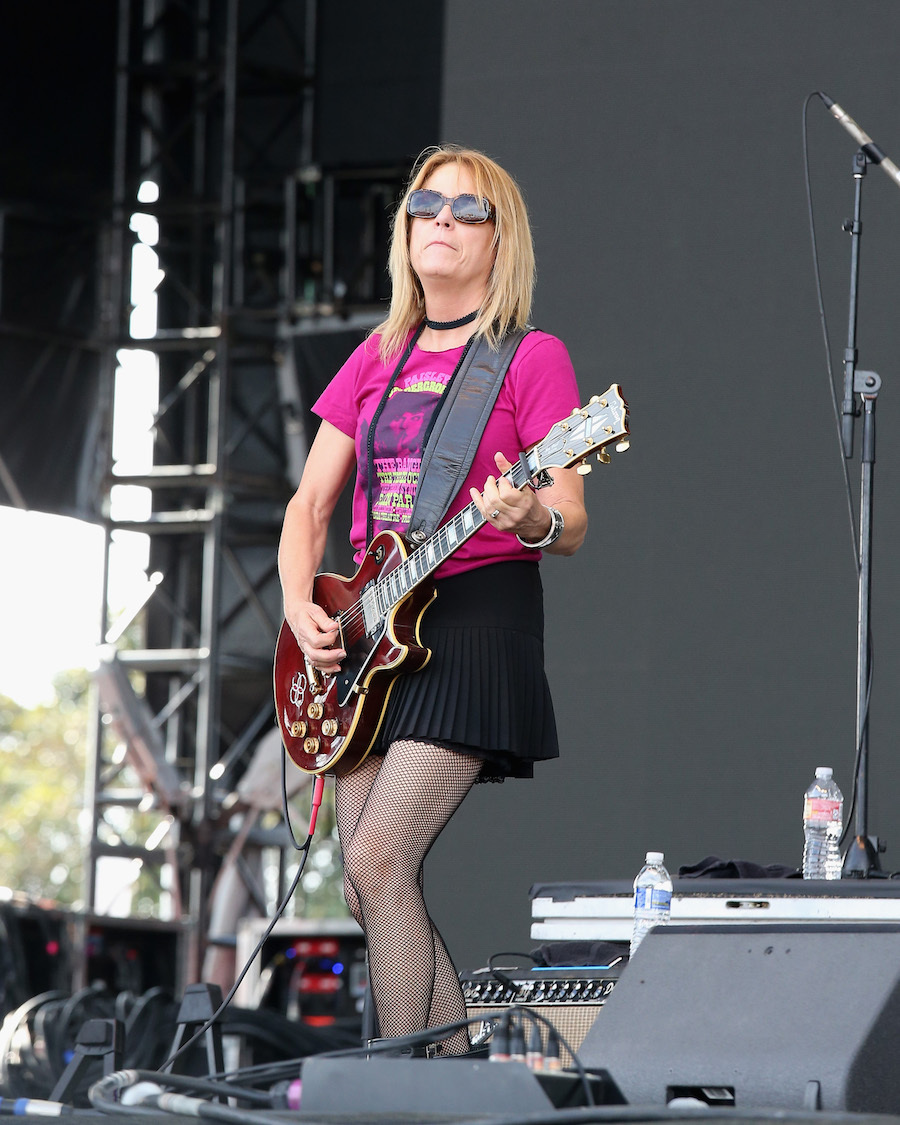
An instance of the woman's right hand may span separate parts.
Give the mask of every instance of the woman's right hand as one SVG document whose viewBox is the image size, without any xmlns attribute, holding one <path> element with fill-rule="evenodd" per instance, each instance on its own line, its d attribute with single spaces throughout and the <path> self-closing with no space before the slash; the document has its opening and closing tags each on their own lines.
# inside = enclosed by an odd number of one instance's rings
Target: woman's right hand
<svg viewBox="0 0 900 1125">
<path fill-rule="evenodd" d="M 346 652 L 338 646 L 339 627 L 337 622 L 328 616 L 314 601 L 300 603 L 295 607 L 285 611 L 285 617 L 301 650 L 314 668 L 326 674 L 334 674 L 340 670 L 340 661 L 346 656 Z"/>
<path fill-rule="evenodd" d="M 307 457 L 302 477 L 296 492 L 287 504 L 278 555 L 278 562 L 284 600 L 284 617 L 310 666 L 326 674 L 336 673 L 346 653 L 339 646 L 338 624 L 310 598 L 314 590 L 314 578 L 325 551 L 329 522 L 338 498 L 353 472 L 356 458 L 354 440 L 323 420 Z"/>
</svg>

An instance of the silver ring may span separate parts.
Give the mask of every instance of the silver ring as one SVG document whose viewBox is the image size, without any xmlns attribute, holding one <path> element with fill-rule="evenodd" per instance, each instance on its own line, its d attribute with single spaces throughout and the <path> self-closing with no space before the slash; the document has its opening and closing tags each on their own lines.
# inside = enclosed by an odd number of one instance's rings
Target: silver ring
<svg viewBox="0 0 900 1125">
<path fill-rule="evenodd" d="M 490 517 L 488 518 L 494 519 L 498 517 L 500 513 L 500 509 L 495 509 L 490 513 Z"/>
</svg>

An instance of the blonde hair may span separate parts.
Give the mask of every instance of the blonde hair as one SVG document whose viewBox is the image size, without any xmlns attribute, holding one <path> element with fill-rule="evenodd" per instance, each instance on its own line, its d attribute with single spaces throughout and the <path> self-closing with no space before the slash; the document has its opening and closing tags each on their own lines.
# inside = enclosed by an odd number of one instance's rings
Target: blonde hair
<svg viewBox="0 0 900 1125">
<path fill-rule="evenodd" d="M 426 149 L 416 161 L 405 193 L 394 215 L 389 260 L 392 294 L 388 317 L 373 331 L 380 334 L 379 355 L 383 361 L 400 351 L 409 333 L 425 316 L 424 292 L 412 266 L 409 253 L 410 218 L 406 210 L 409 194 L 422 186 L 437 169 L 448 163 L 455 163 L 469 172 L 474 180 L 477 195 L 487 197 L 492 206 L 494 260 L 483 305 L 473 327 L 473 333 L 484 336 L 494 348 L 510 328 L 525 329 L 530 315 L 535 277 L 534 249 L 527 213 L 520 189 L 511 176 L 494 161 L 479 151 L 448 144 Z"/>
</svg>

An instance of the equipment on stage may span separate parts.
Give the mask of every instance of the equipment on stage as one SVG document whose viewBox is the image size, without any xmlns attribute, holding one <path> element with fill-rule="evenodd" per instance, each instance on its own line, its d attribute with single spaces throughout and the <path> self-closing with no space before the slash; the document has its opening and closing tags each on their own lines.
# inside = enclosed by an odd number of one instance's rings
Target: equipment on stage
<svg viewBox="0 0 900 1125">
<path fill-rule="evenodd" d="M 869 160 L 880 167 L 895 183 L 900 187 L 900 168 L 886 156 L 882 149 L 867 135 L 851 117 L 824 92 L 818 90 L 818 95 L 828 110 L 844 127 L 860 146 Z"/>
<path fill-rule="evenodd" d="M 185 924 L 154 919 L 119 918 L 42 905 L 20 895 L 0 904 L 0 1019 L 30 998 L 49 991 L 65 992 L 102 984 L 114 992 L 131 992 L 137 995 L 154 987 L 163 987 L 173 994 L 183 987 Z"/>
<path fill-rule="evenodd" d="M 544 1018 L 540 1023 L 542 1050 L 546 1054 L 551 1030 L 543 1021 L 548 1021 L 565 1042 L 559 1043 L 559 1056 L 562 1067 L 570 1067 L 573 1063 L 571 1051 L 577 1051 L 613 989 L 627 960 L 623 955 L 615 964 L 599 966 L 490 968 L 460 974 L 467 1016 L 482 1018 L 482 1026 L 470 1026 L 470 1036 L 475 1043 L 487 1035 L 513 1004 Z"/>
<path fill-rule="evenodd" d="M 303 1063 L 301 1111 L 323 1121 L 344 1121 L 355 1114 L 362 1122 L 384 1114 L 420 1121 L 446 1116 L 447 1120 L 482 1121 L 491 1114 L 507 1119 L 543 1114 L 542 1121 L 549 1121 L 547 1114 L 557 1109 L 584 1106 L 582 1082 L 571 1075 L 534 1073 L 521 1063 L 494 1063 L 487 1060 L 455 1059 L 425 1061 L 391 1058 L 373 1059 L 312 1057 Z M 587 1078 L 595 1105 L 615 1099 L 615 1090 L 608 1090 L 601 1077 Z"/>
<path fill-rule="evenodd" d="M 900 922 L 900 884 L 886 879 L 849 879 L 816 881 L 788 878 L 675 878 L 671 910 L 671 923 L 697 925 L 709 924 L 728 925 L 822 922 L 853 922 L 866 925 Z M 633 890 L 630 882 L 609 880 L 596 882 L 542 883 L 531 886 L 532 912 L 531 937 L 541 942 L 628 942 L 633 927 Z"/>
<path fill-rule="evenodd" d="M 716 1106 L 862 1112 L 896 1114 L 900 1105 L 900 1072 L 896 1064 L 900 1043 L 900 925 L 809 924 L 660 927 L 649 933 L 580 1046 L 583 1066 L 605 1069 L 629 1104 L 663 1105 L 678 1097 L 692 1097 Z"/>
<path fill-rule="evenodd" d="M 367 987 L 364 936 L 352 918 L 325 918 L 321 919 L 279 919 L 258 956 L 252 961 L 235 996 L 236 1003 L 248 1008 L 273 1011 L 314 1027 L 333 1027 L 361 1033 L 363 1008 Z M 237 964 L 245 965 L 269 924 L 265 918 L 245 918 L 238 923 L 237 944 Z"/>
<path fill-rule="evenodd" d="M 818 96 L 829 111 L 861 146 L 854 156 L 851 169 L 854 186 L 854 206 L 852 218 L 843 221 L 842 229 L 851 236 L 848 325 L 844 361 L 843 393 L 840 408 L 840 441 L 844 460 L 849 461 L 853 455 L 855 418 L 862 415 L 858 527 L 853 532 L 857 569 L 857 645 L 856 732 L 853 805 L 855 805 L 854 832 L 843 858 L 843 876 L 863 879 L 880 870 L 879 853 L 884 850 L 883 841 L 870 833 L 868 819 L 869 760 L 869 720 L 873 661 L 871 619 L 872 546 L 874 471 L 876 456 L 876 407 L 882 379 L 875 371 L 858 369 L 857 362 L 859 352 L 857 330 L 860 283 L 860 251 L 863 226 L 861 218 L 862 188 L 869 164 L 876 164 L 900 185 L 900 170 L 844 110 L 825 93 L 818 91 Z M 834 388 L 829 349 L 826 358 L 833 396 Z M 814 229 L 811 221 L 814 257 L 816 253 Z M 824 326 L 824 307 L 820 296 L 820 310 Z"/>
</svg>

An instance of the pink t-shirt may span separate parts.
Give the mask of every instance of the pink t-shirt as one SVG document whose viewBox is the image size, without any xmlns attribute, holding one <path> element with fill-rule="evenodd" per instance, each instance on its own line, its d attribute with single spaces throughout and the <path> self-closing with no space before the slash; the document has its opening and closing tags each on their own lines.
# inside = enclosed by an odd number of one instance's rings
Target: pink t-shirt
<svg viewBox="0 0 900 1125">
<path fill-rule="evenodd" d="M 469 487 L 482 490 L 488 475 L 498 475 L 493 456 L 498 451 L 515 463 L 520 453 L 545 437 L 552 427 L 579 406 L 576 378 L 567 350 L 558 338 L 533 330 L 522 341 L 508 370 L 468 476 L 444 518 L 444 522 L 470 504 Z M 373 519 L 374 534 L 386 529 L 406 534 L 414 500 L 425 435 L 432 415 L 462 355 L 462 346 L 437 353 L 415 347 L 399 376 L 378 421 L 374 444 Z M 356 563 L 362 562 L 366 544 L 368 428 L 400 357 L 383 364 L 377 354 L 379 338 L 375 335 L 357 347 L 313 406 L 313 411 L 356 442 L 358 470 L 354 488 L 350 537 Z M 540 553 L 521 546 L 514 535 L 486 525 L 463 543 L 435 574 L 445 577 L 491 563 L 513 559 L 536 560 Z"/>
</svg>

